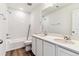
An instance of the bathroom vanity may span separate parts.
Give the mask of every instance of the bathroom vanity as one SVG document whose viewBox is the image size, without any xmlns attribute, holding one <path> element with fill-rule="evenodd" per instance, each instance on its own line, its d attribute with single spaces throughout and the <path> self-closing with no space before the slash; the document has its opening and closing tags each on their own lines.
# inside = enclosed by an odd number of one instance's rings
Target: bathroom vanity
<svg viewBox="0 0 79 59">
<path fill-rule="evenodd" d="M 32 44 L 32 53 L 33 51 L 34 55 L 39 56 L 78 56 L 79 54 L 79 41 L 77 40 L 70 39 L 72 40 L 70 41 L 66 41 L 66 42 L 59 39 L 63 39 L 63 35 L 57 34 L 51 34 L 50 36 L 50 34 L 46 36 L 45 36 L 41 34 L 35 34 L 33 35 Z"/>
</svg>

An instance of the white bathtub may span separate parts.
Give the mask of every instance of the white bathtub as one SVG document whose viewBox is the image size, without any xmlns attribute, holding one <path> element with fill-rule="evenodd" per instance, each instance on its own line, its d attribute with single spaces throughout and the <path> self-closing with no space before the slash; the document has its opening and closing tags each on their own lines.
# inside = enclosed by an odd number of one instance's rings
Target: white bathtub
<svg viewBox="0 0 79 59">
<path fill-rule="evenodd" d="M 24 43 L 26 40 L 26 38 L 18 38 L 16 39 L 7 39 L 6 42 L 6 51 L 8 51 L 16 49 L 21 48 L 25 46 Z"/>
</svg>

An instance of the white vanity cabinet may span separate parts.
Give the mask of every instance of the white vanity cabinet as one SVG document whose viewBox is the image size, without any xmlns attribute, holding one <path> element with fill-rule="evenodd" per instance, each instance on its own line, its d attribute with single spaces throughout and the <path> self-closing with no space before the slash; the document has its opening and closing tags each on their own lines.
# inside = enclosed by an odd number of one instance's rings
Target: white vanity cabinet
<svg viewBox="0 0 79 59">
<path fill-rule="evenodd" d="M 36 43 L 36 38 L 33 37 L 32 40 L 32 51 L 35 56 L 36 54 L 36 45 L 37 41 Z"/>
<path fill-rule="evenodd" d="M 41 39 L 35 38 L 33 38 L 32 41 L 32 53 L 33 51 L 34 55 L 39 56 L 55 56 L 55 45 L 52 44 Z"/>
<path fill-rule="evenodd" d="M 56 52 L 57 56 L 77 56 L 79 55 L 75 53 L 63 48 L 57 46 L 56 49 L 57 51 Z"/>
<path fill-rule="evenodd" d="M 37 43 L 36 50 L 36 55 L 38 56 L 42 56 L 43 52 L 42 49 L 43 51 L 43 46 L 42 48 L 43 44 L 42 46 L 42 40 L 40 39 L 35 40 L 37 41 L 36 45 Z"/>
<path fill-rule="evenodd" d="M 54 45 L 48 42 L 44 41 L 43 42 L 43 56 L 55 56 L 55 45 Z"/>
<path fill-rule="evenodd" d="M 32 42 L 32 53 L 33 51 L 34 55 L 39 56 L 79 56 L 79 54 L 74 52 L 74 49 L 73 51 L 67 48 L 61 47 L 61 44 L 60 46 L 56 44 L 50 42 L 42 39 L 40 37 L 39 39 L 35 37 L 33 37 Z"/>
<path fill-rule="evenodd" d="M 34 38 L 33 36 L 32 43 L 32 51 L 34 55 L 38 56 L 42 56 L 42 51 L 43 53 L 42 49 L 42 45 L 43 47 L 42 42 L 43 41 L 37 38 Z"/>
</svg>

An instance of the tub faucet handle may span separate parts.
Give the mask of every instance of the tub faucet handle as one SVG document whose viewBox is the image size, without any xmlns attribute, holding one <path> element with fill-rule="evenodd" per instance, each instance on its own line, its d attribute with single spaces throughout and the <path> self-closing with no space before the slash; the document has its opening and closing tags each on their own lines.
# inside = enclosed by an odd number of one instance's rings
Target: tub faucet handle
<svg viewBox="0 0 79 59">
<path fill-rule="evenodd" d="M 65 34 L 64 39 L 68 40 L 72 40 L 70 38 L 70 36 L 66 35 Z"/>
<path fill-rule="evenodd" d="M 6 36 L 9 36 L 11 34 L 6 34 Z"/>
<path fill-rule="evenodd" d="M 0 38 L 0 44 L 4 43 L 3 42 L 2 38 L 1 40 Z"/>
</svg>

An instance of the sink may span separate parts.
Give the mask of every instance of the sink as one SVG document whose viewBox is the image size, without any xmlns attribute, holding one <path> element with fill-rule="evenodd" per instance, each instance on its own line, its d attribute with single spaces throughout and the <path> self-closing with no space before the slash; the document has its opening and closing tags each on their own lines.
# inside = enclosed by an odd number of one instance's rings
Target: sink
<svg viewBox="0 0 79 59">
<path fill-rule="evenodd" d="M 54 39 L 56 42 L 64 44 L 74 44 L 74 41 L 70 40 L 67 40 L 63 38 L 55 36 L 50 35 L 46 35 L 42 33 L 43 34 L 36 34 L 39 36 L 44 37 L 48 39 Z"/>
<path fill-rule="evenodd" d="M 67 44 L 73 44 L 75 43 L 71 40 L 59 39 L 54 39 L 55 41 L 60 43 Z"/>
</svg>

